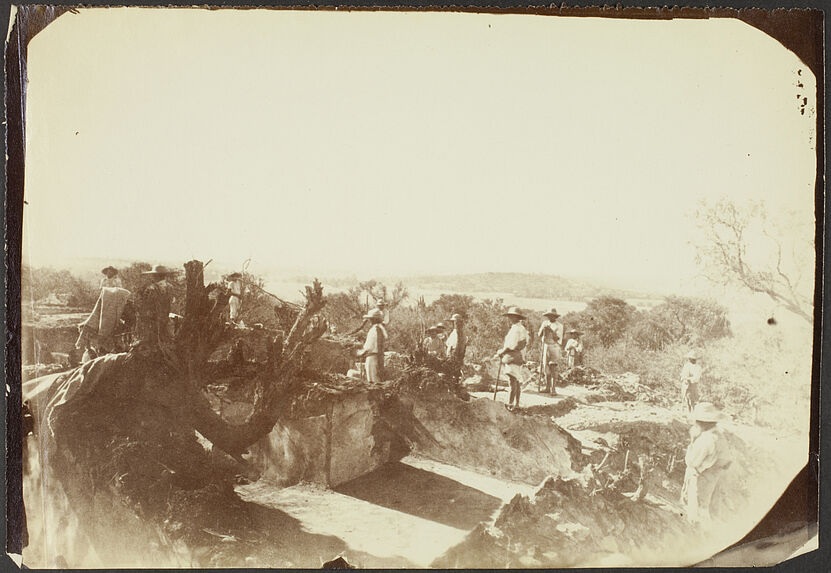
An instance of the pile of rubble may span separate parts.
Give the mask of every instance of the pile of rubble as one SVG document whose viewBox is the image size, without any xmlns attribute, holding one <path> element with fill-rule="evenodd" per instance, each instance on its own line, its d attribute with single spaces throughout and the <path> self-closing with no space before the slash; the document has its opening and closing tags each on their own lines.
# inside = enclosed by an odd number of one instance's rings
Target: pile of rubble
<svg viewBox="0 0 831 573">
<path fill-rule="evenodd" d="M 585 479 L 577 477 L 551 477 L 545 480 L 532 497 L 518 495 L 503 507 L 492 526 L 482 524 L 467 537 L 464 543 L 454 547 L 434 563 L 435 567 L 472 568 L 580 567 L 585 566 L 621 566 L 659 562 L 656 555 L 648 559 L 657 539 L 663 539 L 670 532 L 682 535 L 690 531 L 684 520 L 649 503 L 635 502 L 615 489 L 593 490 Z"/>
</svg>

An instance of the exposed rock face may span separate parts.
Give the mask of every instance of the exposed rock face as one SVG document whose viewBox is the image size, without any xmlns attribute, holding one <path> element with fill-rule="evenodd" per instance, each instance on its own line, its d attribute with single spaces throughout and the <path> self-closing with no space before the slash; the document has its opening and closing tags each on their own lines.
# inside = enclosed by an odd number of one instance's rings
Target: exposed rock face
<svg viewBox="0 0 831 573">
<path fill-rule="evenodd" d="M 250 449 L 252 462 L 262 473 L 262 477 L 285 486 L 304 481 L 330 487 L 334 487 L 373 470 L 390 460 L 390 440 L 376 430 L 379 419 L 377 394 L 364 392 L 340 395 L 338 399 L 331 399 L 323 414 L 278 423 L 269 435 Z"/>
</svg>

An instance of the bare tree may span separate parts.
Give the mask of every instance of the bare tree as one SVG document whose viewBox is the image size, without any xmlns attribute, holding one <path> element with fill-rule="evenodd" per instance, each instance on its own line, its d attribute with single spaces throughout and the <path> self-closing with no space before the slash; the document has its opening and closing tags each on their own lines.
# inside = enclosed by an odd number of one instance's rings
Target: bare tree
<svg viewBox="0 0 831 573">
<path fill-rule="evenodd" d="M 813 226 L 806 225 L 804 220 L 788 224 L 785 212 L 776 222 L 770 218 L 764 204 L 758 200 L 740 206 L 725 198 L 712 204 L 702 201 L 696 211 L 696 221 L 704 239 L 697 246 L 697 262 L 702 266 L 705 277 L 717 284 L 737 284 L 757 293 L 764 294 L 788 310 L 811 322 L 813 313 L 813 285 L 803 279 L 807 276 L 813 276 Z"/>
</svg>

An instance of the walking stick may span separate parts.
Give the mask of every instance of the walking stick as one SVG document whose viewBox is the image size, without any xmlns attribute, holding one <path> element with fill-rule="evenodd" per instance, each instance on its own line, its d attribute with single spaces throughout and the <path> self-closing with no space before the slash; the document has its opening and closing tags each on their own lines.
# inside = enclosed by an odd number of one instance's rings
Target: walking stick
<svg viewBox="0 0 831 573">
<path fill-rule="evenodd" d="M 493 399 L 495 402 L 497 393 L 498 390 L 499 378 L 501 374 L 501 370 L 502 362 L 500 358 L 499 363 L 497 375 L 495 382 L 495 387 Z"/>
</svg>

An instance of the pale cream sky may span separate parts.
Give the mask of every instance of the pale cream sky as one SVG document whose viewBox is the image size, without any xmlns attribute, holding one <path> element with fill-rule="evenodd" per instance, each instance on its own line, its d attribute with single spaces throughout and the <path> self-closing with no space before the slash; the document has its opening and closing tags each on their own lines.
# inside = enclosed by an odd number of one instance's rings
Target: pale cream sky
<svg viewBox="0 0 831 573">
<path fill-rule="evenodd" d="M 151 260 L 212 259 L 236 263 L 253 256 L 258 265 L 377 274 L 514 271 L 602 277 L 670 290 L 695 273 L 689 213 L 700 198 L 764 199 L 775 210 L 793 207 L 813 226 L 815 79 L 797 57 L 765 34 L 739 21 L 725 19 L 652 21 L 477 14 L 163 9 L 117 8 L 66 13 L 34 38 L 29 48 L 25 230 L 24 255 L 34 267 L 83 256 Z M 809 98 L 805 116 L 799 113 L 798 93 Z"/>
</svg>

